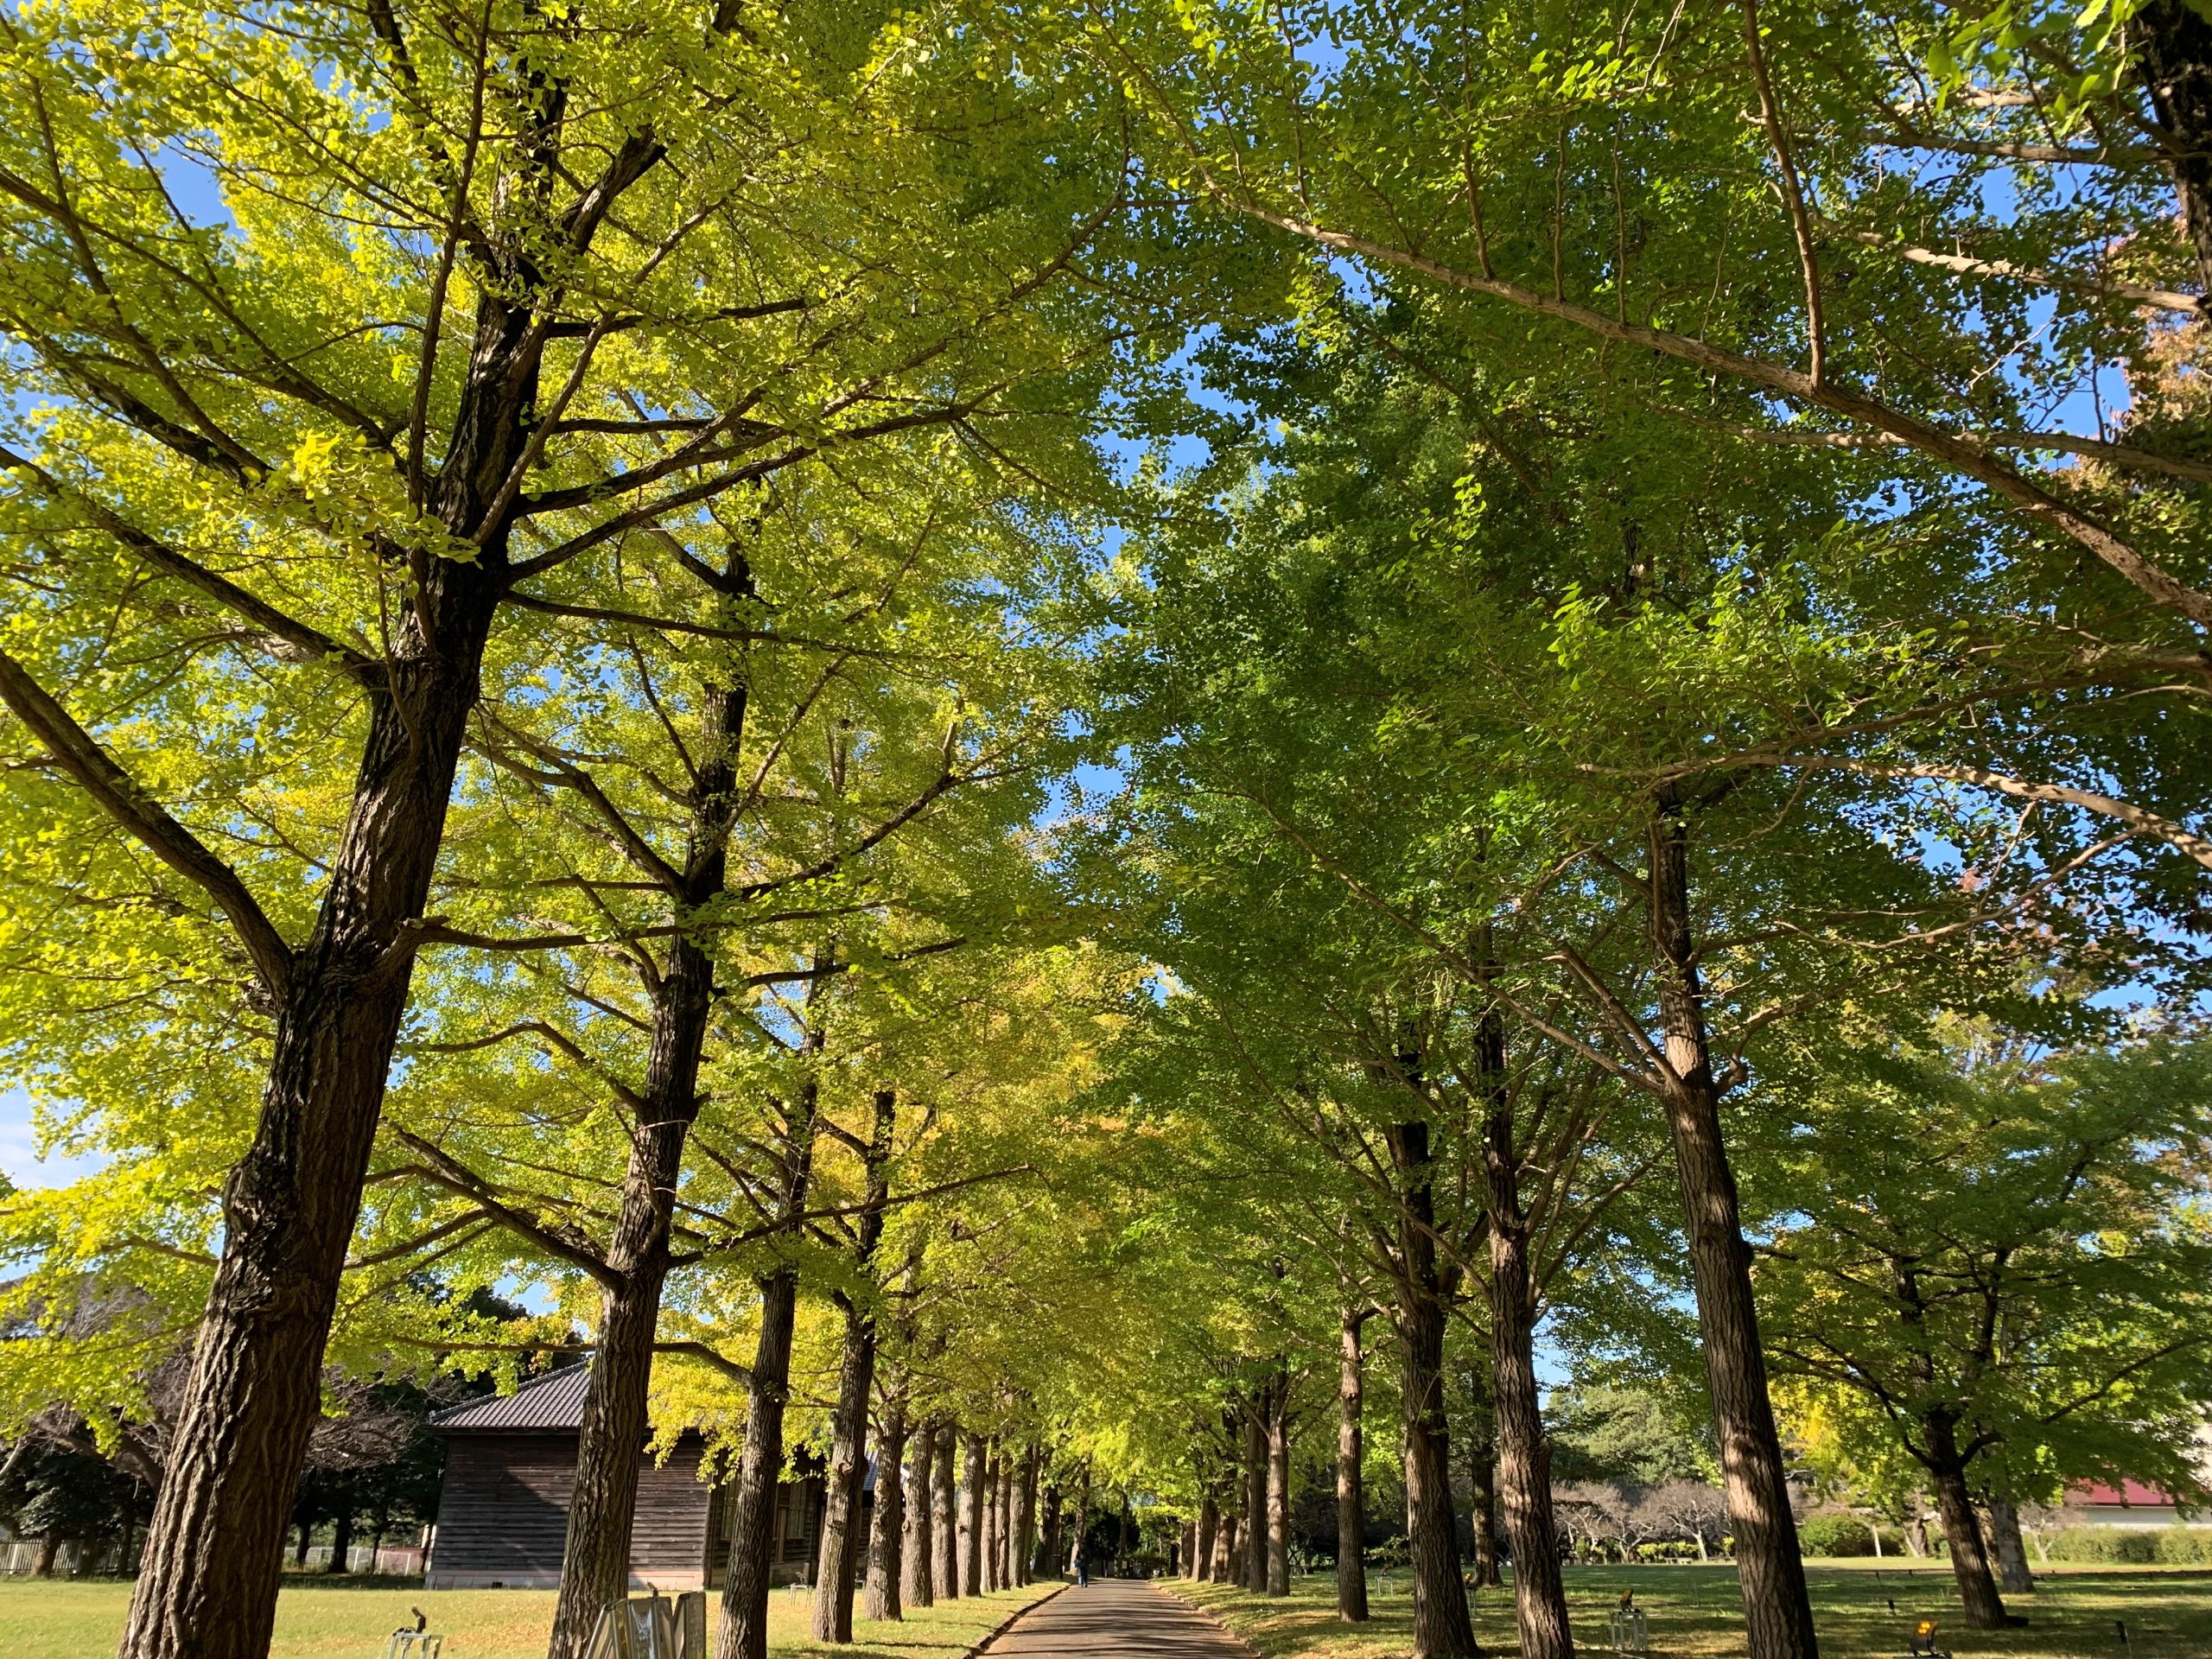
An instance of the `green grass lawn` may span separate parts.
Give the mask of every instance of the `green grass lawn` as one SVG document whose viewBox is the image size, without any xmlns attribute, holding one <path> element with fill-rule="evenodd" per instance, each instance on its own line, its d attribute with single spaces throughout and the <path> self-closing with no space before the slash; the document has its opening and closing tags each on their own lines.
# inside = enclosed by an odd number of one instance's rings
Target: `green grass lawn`
<svg viewBox="0 0 2212 1659">
<path fill-rule="evenodd" d="M 2034 1595 L 2007 1599 L 2010 1608 L 2032 1621 L 2026 1628 L 1999 1632 L 1970 1631 L 1963 1624 L 1948 1567 L 1940 1562 L 1885 1563 L 1879 1573 L 1870 1561 L 1808 1568 L 1823 1659 L 1888 1659 L 1904 1654 L 1912 1624 L 1922 1616 L 1937 1618 L 1939 1644 L 1961 1656 L 2017 1656 L 2036 1659 L 2126 1659 L 2113 1622 L 2125 1619 L 2135 1659 L 2204 1659 L 2212 1655 L 2212 1571 L 2073 1568 L 2043 1575 Z M 1579 1649 L 1605 1650 L 1611 1614 L 1623 1588 L 1630 1588 L 1647 1611 L 1653 1653 L 1717 1659 L 1744 1653 L 1737 1585 L 1732 1567 L 1568 1567 L 1566 1587 Z M 1347 1627 L 1336 1623 L 1332 1575 L 1299 1580 L 1288 1601 L 1269 1601 L 1222 1586 L 1175 1583 L 1174 1588 L 1220 1618 L 1268 1659 L 1399 1659 L 1410 1649 L 1411 1609 L 1406 1574 L 1370 1580 L 1373 1618 L 1366 1626 Z M 1516 1652 L 1510 1586 L 1478 1592 L 1474 1600 L 1478 1637 L 1487 1653 Z"/>
<path fill-rule="evenodd" d="M 445 1659 L 543 1659 L 554 1605 L 552 1592 L 486 1590 L 427 1592 L 419 1587 L 358 1586 L 289 1580 L 280 1598 L 270 1659 L 381 1659 L 391 1630 L 413 1622 L 409 1607 L 420 1606 L 430 1618 L 430 1629 L 446 1633 Z M 903 1624 L 855 1620 L 855 1644 L 835 1649 L 807 1639 L 808 1593 L 779 1589 L 772 1596 L 771 1650 L 781 1659 L 812 1659 L 833 1652 L 846 1659 L 958 1659 L 1018 1608 L 1058 1587 L 1051 1582 L 914 1611 Z M 45 1581 L 0 1577 L 0 1655 L 8 1659 L 102 1659 L 115 1649 L 131 1587 L 120 1581 Z"/>
</svg>

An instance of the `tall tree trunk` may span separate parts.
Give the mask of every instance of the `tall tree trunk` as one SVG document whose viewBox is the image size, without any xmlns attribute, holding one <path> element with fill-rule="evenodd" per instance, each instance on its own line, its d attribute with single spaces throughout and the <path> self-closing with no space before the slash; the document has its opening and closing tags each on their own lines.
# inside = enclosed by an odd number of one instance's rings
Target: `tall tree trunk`
<svg viewBox="0 0 2212 1659">
<path fill-rule="evenodd" d="M 1468 1464 L 1470 1485 L 1471 1535 L 1474 1585 L 1478 1588 L 1500 1586 L 1497 1481 L 1497 1441 L 1492 1377 L 1489 1369 L 1478 1362 L 1470 1370 L 1471 1409 Z"/>
<path fill-rule="evenodd" d="M 259 1659 L 270 1648 L 286 1533 L 309 1432 L 320 1414 L 322 1360 L 411 978 L 416 925 L 428 899 L 467 723 L 480 698 L 482 655 L 506 580 L 513 499 L 505 483 L 531 440 L 546 333 L 539 325 L 543 277 L 509 226 L 496 230 L 477 290 L 474 337 L 428 509 L 444 531 L 476 552 L 471 559 L 423 556 L 411 574 L 380 676 L 366 692 L 367 725 L 345 828 L 324 878 L 315 922 L 305 944 L 284 953 L 270 1059 L 253 1138 L 224 1186 L 221 1255 L 205 1307 L 120 1648 L 124 1659 Z M 599 209 L 574 221 L 573 254 L 582 257 L 606 210 L 658 159 L 659 147 L 644 138 L 624 147 L 594 188 Z M 543 177 L 548 128 L 528 121 L 522 170 Z"/>
<path fill-rule="evenodd" d="M 333 1551 L 328 1571 L 338 1575 L 350 1573 L 349 1560 L 354 1522 L 354 1514 L 351 1508 L 342 1508 L 334 1515 Z"/>
<path fill-rule="evenodd" d="M 1498 1447 L 1498 1478 L 1516 1568 L 1516 1610 L 1522 1659 L 1573 1659 L 1573 1649 L 1557 1549 L 1547 1438 L 1541 1417 L 1533 1351 L 1536 1299 L 1529 1267 L 1529 1226 L 1518 1189 L 1519 1168 L 1511 1101 L 1506 1081 L 1506 1043 L 1503 1020 L 1494 1007 L 1484 1010 L 1478 1027 L 1478 1071 L 1487 1108 L 1484 1137 L 1484 1167 L 1491 1273 L 1492 1399 Z"/>
<path fill-rule="evenodd" d="M 1215 1578 L 1217 1582 L 1242 1584 L 1242 1529 L 1240 1515 L 1235 1507 L 1223 1512 L 1217 1539 Z"/>
<path fill-rule="evenodd" d="M 294 1560 L 296 1567 L 303 1569 L 307 1567 L 312 1536 L 312 1523 L 305 1521 L 299 1523 L 297 1538 Z"/>
<path fill-rule="evenodd" d="M 1019 1586 L 1031 1583 L 1036 1542 L 1036 1505 L 1039 1455 L 1038 1447 L 1033 1443 L 1026 1448 L 1019 1466 L 1018 1483 L 1014 1492 L 1013 1535 L 1013 1582 Z"/>
<path fill-rule="evenodd" d="M 933 1521 L 937 1439 L 935 1425 L 925 1421 L 912 1437 L 912 1459 L 906 1491 L 904 1539 L 902 1542 L 901 1601 L 906 1607 L 925 1608 L 934 1605 L 934 1574 L 935 1541 Z"/>
<path fill-rule="evenodd" d="M 1265 1593 L 1270 1597 L 1287 1597 L 1289 1592 L 1288 1544 L 1290 1529 L 1289 1390 L 1287 1376 L 1279 1373 L 1272 1395 L 1267 1429 L 1268 1440 L 1267 1535 Z"/>
<path fill-rule="evenodd" d="M 995 1437 L 987 1443 L 983 1476 L 983 1516 L 982 1532 L 982 1582 L 984 1593 L 993 1593 L 1004 1586 L 1004 1448 Z"/>
<path fill-rule="evenodd" d="M 1061 1491 L 1056 1482 L 1046 1484 L 1041 1499 L 1043 1518 L 1039 1554 L 1042 1571 L 1055 1578 L 1059 1575 L 1064 1525 Z"/>
<path fill-rule="evenodd" d="M 1956 1424 L 1946 1412 L 1928 1413 L 1922 1419 L 1926 1466 L 1935 1491 L 1939 1516 L 1967 1624 L 1978 1629 L 2001 1629 L 2006 1625 L 2006 1612 L 1985 1547 L 1956 1440 Z"/>
<path fill-rule="evenodd" d="M 1268 1528 L 1267 1476 L 1268 1457 L 1267 1427 L 1268 1395 L 1272 1387 L 1272 1378 L 1260 1389 L 1245 1416 L 1244 1451 L 1245 1504 L 1243 1533 L 1245 1543 L 1242 1586 L 1256 1594 L 1265 1594 Z"/>
<path fill-rule="evenodd" d="M 958 1599 L 961 1593 L 957 1490 L 958 1436 L 955 1424 L 944 1421 L 935 1430 L 934 1483 L 931 1496 L 931 1580 L 935 1599 L 942 1602 Z"/>
<path fill-rule="evenodd" d="M 876 1448 L 877 1479 L 871 1516 L 867 1583 L 866 1617 L 872 1620 L 902 1620 L 904 1616 L 905 1552 L 909 1529 L 904 1467 L 908 1436 L 904 1387 L 893 1390 L 886 1408 Z"/>
<path fill-rule="evenodd" d="M 1816 1659 L 1817 1642 L 1763 1356 L 1751 1277 L 1751 1256 L 1741 1231 L 1738 1195 L 1720 1126 L 1719 1098 L 1706 1033 L 1689 898 L 1687 828 L 1676 801 L 1663 800 L 1650 819 L 1649 897 L 1651 943 L 1670 1083 L 1664 1097 L 1682 1198 L 1693 1278 L 1751 1659 Z M 1525 1571 L 1516 1541 L 1517 1577 Z"/>
<path fill-rule="evenodd" d="M 768 1603 L 772 1576 L 781 1543 L 776 1522 L 777 1489 L 784 1465 L 783 1431 L 796 1312 L 798 1278 L 796 1269 L 786 1265 L 760 1281 L 762 1302 L 761 1325 L 748 1393 L 748 1414 L 736 1489 L 728 1500 L 734 1507 L 731 1543 L 716 1641 L 716 1659 L 766 1659 Z"/>
<path fill-rule="evenodd" d="M 1202 1495 L 1193 1543 L 1193 1578 L 1198 1581 L 1211 1581 L 1214 1573 L 1214 1552 L 1220 1518 L 1217 1503 L 1212 1491 L 1207 1490 Z"/>
<path fill-rule="evenodd" d="M 599 1342 L 587 1380 L 559 1589 L 549 1648 L 550 1659 L 581 1659 L 603 1606 L 627 1592 L 639 1459 L 649 1436 L 647 1392 L 670 1256 L 673 1209 L 689 1136 L 702 1106 L 696 1084 L 714 1007 L 714 963 L 694 933 L 677 933 L 653 990 L 645 1073 L 614 1226 L 601 1262 Z M 687 828 L 687 853 L 673 919 L 680 925 L 722 894 L 738 802 L 734 767 L 748 704 L 748 687 L 741 675 L 729 685 L 709 681 L 701 690 L 701 724 Z M 723 574 L 733 594 L 750 595 L 753 578 L 745 553 L 732 544 Z"/>
<path fill-rule="evenodd" d="M 1340 1315 L 1339 1414 L 1336 1478 L 1338 1554 L 1336 1573 L 1338 1615 L 1343 1623 L 1364 1623 L 1370 1615 L 1363 1554 L 1365 1526 L 1363 1478 L 1363 1326 L 1370 1314 L 1365 1306 L 1346 1304 Z"/>
<path fill-rule="evenodd" d="M 1012 1446 L 1002 1440 L 999 1446 L 995 1495 L 995 1530 L 991 1558 L 996 1571 L 998 1589 L 1010 1588 L 1014 1581 L 1014 1505 L 1018 1485 L 1018 1462 Z"/>
<path fill-rule="evenodd" d="M 982 1437 L 970 1432 L 962 1435 L 963 1469 L 962 1473 L 959 1566 L 961 1592 L 970 1597 L 980 1595 L 983 1591 L 985 1447 Z"/>
<path fill-rule="evenodd" d="M 1432 1166 L 1427 1124 L 1416 1121 L 1391 1125 L 1385 1133 L 1401 1186 L 1398 1247 L 1402 1419 L 1408 1539 L 1414 1603 L 1414 1652 L 1416 1659 L 1473 1659 L 1478 1653 L 1460 1573 L 1451 1491 L 1443 1368 L 1446 1313 L 1436 1258 Z"/>
<path fill-rule="evenodd" d="M 784 1464 L 783 1425 L 787 1399 L 798 1295 L 798 1269 L 786 1264 L 758 1281 L 761 1295 L 760 1329 L 748 1391 L 748 1411 L 736 1491 L 729 1500 L 734 1506 L 733 1532 L 716 1637 L 716 1659 L 766 1659 L 768 1596 L 781 1545 L 776 1518 L 778 1486 Z M 818 1080 L 810 1076 L 800 1086 L 798 1106 L 786 1120 L 779 1217 L 788 1230 L 798 1230 L 811 1186 L 819 1106 Z M 810 1019 L 804 1050 L 818 1056 L 824 1041 L 820 1020 Z M 810 980 L 807 1002 L 811 1005 L 823 980 Z M 826 947 L 817 959 L 819 967 L 833 955 Z"/>
<path fill-rule="evenodd" d="M 2005 1595 L 2032 1593 L 2035 1587 L 2016 1506 L 2008 1495 L 1993 1488 L 1986 1495 L 1986 1509 L 1998 1566 L 2000 1590 Z"/>
<path fill-rule="evenodd" d="M 2212 295 L 2212 24 L 2187 0 L 2150 0 L 2134 13 L 2129 31 L 2136 49 L 2136 74 L 2149 99 L 2167 166 L 2174 180 L 2197 265 L 2199 290 Z"/>
<path fill-rule="evenodd" d="M 832 1440 L 820 1555 L 819 1591 L 812 1605 L 811 1633 L 817 1642 L 843 1643 L 851 1641 L 853 1601 L 863 1552 L 861 1519 L 867 1463 L 866 1438 L 878 1346 L 878 1321 L 873 1303 L 865 1299 L 867 1287 L 873 1283 L 887 1196 L 887 1174 L 896 1119 L 895 1094 L 880 1088 L 874 1095 L 871 1135 L 865 1155 L 865 1189 L 860 1212 L 855 1221 L 855 1264 L 861 1294 L 836 1295 L 845 1319 L 838 1397 L 832 1421 Z"/>
</svg>

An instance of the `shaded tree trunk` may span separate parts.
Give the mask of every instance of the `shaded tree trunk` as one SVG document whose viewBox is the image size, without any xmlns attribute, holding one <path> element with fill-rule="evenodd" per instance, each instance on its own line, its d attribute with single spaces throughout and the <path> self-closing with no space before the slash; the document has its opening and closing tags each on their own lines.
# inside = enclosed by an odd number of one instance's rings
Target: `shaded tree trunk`
<svg viewBox="0 0 2212 1659">
<path fill-rule="evenodd" d="M 877 1481 L 871 1516 L 865 1616 L 873 1620 L 904 1620 L 904 1558 L 908 1524 L 904 1467 L 908 1434 L 903 1389 L 894 1392 L 886 1408 L 876 1449 Z"/>
<path fill-rule="evenodd" d="M 810 1630 L 816 1641 L 839 1643 L 851 1641 L 853 1601 L 863 1551 L 861 1521 L 867 1462 L 866 1439 L 878 1347 L 878 1325 L 874 1307 L 862 1298 L 839 1292 L 835 1298 L 843 1313 L 844 1329 L 838 1397 L 832 1421 L 832 1442 L 827 1478 L 817 1593 L 813 1605 Z M 861 1211 L 855 1222 L 855 1255 L 863 1296 L 873 1280 L 887 1199 L 887 1171 L 896 1121 L 895 1094 L 880 1089 L 874 1095 L 871 1135 L 865 1156 L 866 1182 Z"/>
<path fill-rule="evenodd" d="M 1511 1103 L 1506 1085 L 1506 1046 L 1503 1021 L 1494 1007 L 1484 1013 L 1478 1027 L 1478 1070 L 1488 1110 L 1484 1130 L 1484 1167 L 1491 1264 L 1492 1402 L 1498 1451 L 1497 1473 L 1516 1569 L 1516 1614 L 1523 1659 L 1573 1659 L 1573 1648 L 1558 1554 L 1547 1441 L 1534 1363 L 1535 1294 L 1529 1268 L 1529 1226 L 1518 1189 L 1519 1166 Z"/>
<path fill-rule="evenodd" d="M 1750 1659 L 1815 1659 L 1817 1646 L 1780 1442 L 1771 1405 L 1751 1279 L 1751 1255 L 1741 1231 L 1739 1200 L 1721 1128 L 1718 1088 L 1706 1033 L 1689 899 L 1687 829 L 1677 802 L 1664 800 L 1650 819 L 1649 896 L 1651 943 L 1670 1083 L 1664 1097 L 1685 1215 L 1690 1262 L 1745 1619 Z"/>
<path fill-rule="evenodd" d="M 2007 1595 L 2032 1593 L 2035 1586 L 2016 1506 L 2008 1495 L 1993 1489 L 1986 1494 L 1986 1508 L 1998 1567 L 2000 1592 Z"/>
<path fill-rule="evenodd" d="M 728 1499 L 734 1509 L 731 1544 L 716 1642 L 717 1659 L 766 1659 L 768 1601 L 772 1572 L 781 1545 L 776 1524 L 777 1489 L 784 1465 L 783 1430 L 796 1312 L 798 1281 L 796 1269 L 785 1266 L 760 1281 L 762 1301 L 761 1324 L 748 1395 L 748 1414 L 736 1488 Z"/>
<path fill-rule="evenodd" d="M 1220 1519 L 1217 1503 L 1212 1491 L 1203 1492 L 1193 1541 L 1192 1577 L 1198 1581 L 1211 1581 L 1213 1576 L 1215 1545 Z"/>
<path fill-rule="evenodd" d="M 1346 1305 L 1340 1315 L 1339 1414 L 1336 1478 L 1338 1555 L 1336 1574 L 1338 1617 L 1342 1623 L 1364 1623 L 1370 1616 L 1363 1553 L 1365 1522 L 1363 1481 L 1363 1328 L 1370 1313 L 1363 1306 Z"/>
<path fill-rule="evenodd" d="M 970 1432 L 962 1437 L 963 1462 L 960 1527 L 960 1592 L 969 1597 L 980 1595 L 983 1591 L 985 1447 L 981 1437 Z"/>
<path fill-rule="evenodd" d="M 901 1600 L 905 1606 L 925 1608 L 934 1605 L 935 1576 L 932 1569 L 935 1554 L 934 1504 L 937 1439 L 935 1425 L 925 1421 L 912 1437 L 912 1456 L 910 1475 L 905 1487 L 906 1498 L 901 1554 Z"/>
<path fill-rule="evenodd" d="M 305 944 L 283 951 L 270 1061 L 252 1139 L 224 1185 L 220 1257 L 201 1320 L 119 1650 L 124 1659 L 260 1659 L 270 1649 L 284 1542 L 309 1433 L 320 1414 L 323 1357 L 410 983 L 416 933 L 436 864 L 457 762 L 480 692 L 482 657 L 506 578 L 514 499 L 505 486 L 535 428 L 545 333 L 537 324 L 544 277 L 512 226 L 496 229 L 476 288 L 474 337 L 427 508 L 443 531 L 477 551 L 473 558 L 422 557 L 410 575 L 381 671 L 365 691 L 366 726 L 346 824 L 326 871 L 315 925 Z M 569 229 L 570 250 L 581 257 L 613 204 L 659 159 L 659 145 L 640 134 L 610 159 Z M 525 122 L 518 174 L 550 181 L 543 162 L 556 146 L 539 109 Z"/>
<path fill-rule="evenodd" d="M 344 1574 L 350 1572 L 350 1555 L 354 1523 L 354 1513 L 350 1508 L 340 1510 L 334 1517 L 334 1538 L 331 1560 L 327 1570 L 333 1573 Z"/>
<path fill-rule="evenodd" d="M 1061 1559 L 1064 1523 L 1061 1493 L 1058 1484 L 1047 1484 L 1042 1495 L 1042 1536 L 1040 1545 L 1041 1571 L 1058 1578 Z"/>
<path fill-rule="evenodd" d="M 670 1256 L 673 1209 L 690 1134 L 702 1105 L 696 1083 L 710 1024 L 714 995 L 712 960 L 696 935 L 677 933 L 654 985 L 645 1073 L 613 1229 L 598 1266 L 601 1300 L 597 1348 L 587 1379 L 560 1583 L 549 1649 L 550 1659 L 581 1659 L 604 1605 L 627 1593 L 639 1460 L 649 1435 L 647 1392 Z M 737 806 L 735 762 L 748 704 L 748 690 L 741 679 L 731 686 L 709 682 L 702 689 L 699 741 L 676 918 L 679 923 L 722 894 Z M 752 594 L 751 571 L 743 551 L 731 546 L 723 575 L 734 593 Z"/>
<path fill-rule="evenodd" d="M 1497 1446 L 1491 1379 L 1479 1362 L 1470 1371 L 1471 1406 L 1468 1465 L 1470 1484 L 1471 1536 L 1474 1583 L 1478 1588 L 1500 1586 L 1497 1484 Z"/>
<path fill-rule="evenodd" d="M 1946 1412 L 1925 1414 L 1921 1421 L 1926 1453 L 1923 1459 L 1935 1492 L 1939 1516 L 1967 1624 L 1978 1629 L 2001 1629 L 2006 1625 L 2006 1611 L 1988 1558 L 1965 1474 L 1965 1459 L 1959 1454 L 1955 1423 Z"/>
<path fill-rule="evenodd" d="M 1401 1185 L 1398 1249 L 1403 1452 L 1414 1608 L 1413 1649 L 1416 1659 L 1471 1659 L 1478 1653 L 1460 1573 L 1451 1491 L 1443 1368 L 1446 1313 L 1436 1258 L 1432 1167 L 1427 1124 L 1416 1121 L 1390 1125 L 1385 1135 Z"/>
<path fill-rule="evenodd" d="M 934 1483 L 931 1496 L 931 1581 L 935 1599 L 943 1601 L 956 1599 L 961 1595 L 957 1486 L 958 1438 L 957 1427 L 949 1421 L 940 1423 L 935 1430 Z"/>
<path fill-rule="evenodd" d="M 1244 1422 L 1244 1515 L 1242 1530 L 1245 1548 L 1240 1584 L 1253 1593 L 1265 1594 L 1267 1584 L 1268 1497 L 1268 1395 L 1272 1387 L 1272 1379 L 1262 1386 L 1246 1413 Z"/>
<path fill-rule="evenodd" d="M 1242 1529 L 1239 1513 L 1233 1507 L 1223 1513 L 1220 1529 L 1217 1537 L 1215 1580 L 1220 1582 L 1242 1584 Z"/>
<path fill-rule="evenodd" d="M 1289 1594 L 1288 1549 L 1290 1531 L 1289 1390 L 1287 1376 L 1279 1374 L 1273 1391 L 1267 1428 L 1268 1457 L 1266 1572 L 1264 1592 L 1270 1597 L 1284 1597 Z"/>
<path fill-rule="evenodd" d="M 1019 1477 L 1014 1497 L 1012 1537 L 1013 1558 L 1013 1582 L 1019 1586 L 1031 1583 L 1036 1545 L 1035 1508 L 1039 1475 L 1039 1450 L 1033 1444 L 1026 1448 L 1019 1466 Z"/>
<path fill-rule="evenodd" d="M 294 1560 L 296 1567 L 304 1569 L 308 1564 L 308 1554 L 311 1548 L 312 1523 L 302 1521 L 299 1524 Z"/>
</svg>

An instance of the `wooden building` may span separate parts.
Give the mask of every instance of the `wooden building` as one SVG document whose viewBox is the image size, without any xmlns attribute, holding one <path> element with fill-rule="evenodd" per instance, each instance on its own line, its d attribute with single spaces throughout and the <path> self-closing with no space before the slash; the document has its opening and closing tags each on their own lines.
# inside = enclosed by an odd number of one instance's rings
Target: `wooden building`
<svg viewBox="0 0 2212 1659">
<path fill-rule="evenodd" d="M 558 1586 L 588 1367 L 579 1363 L 531 1380 L 512 1395 L 471 1401 L 433 1415 L 430 1425 L 446 1441 L 447 1454 L 426 1575 L 428 1588 Z M 734 1505 L 726 1501 L 729 1489 L 699 1478 L 704 1443 L 688 1431 L 664 1461 L 646 1460 L 640 1468 L 631 1546 L 632 1586 L 671 1591 L 719 1587 L 727 1567 Z M 779 1490 L 777 1529 L 782 1542 L 776 1581 L 787 1582 L 811 1576 L 822 1522 L 824 1487 L 819 1464 L 800 1461 Z"/>
</svg>

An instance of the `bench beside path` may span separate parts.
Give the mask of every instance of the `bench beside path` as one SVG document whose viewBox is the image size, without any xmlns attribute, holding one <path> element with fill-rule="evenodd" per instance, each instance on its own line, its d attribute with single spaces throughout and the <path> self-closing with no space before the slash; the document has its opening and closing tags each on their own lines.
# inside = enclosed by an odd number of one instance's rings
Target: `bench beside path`
<svg viewBox="0 0 2212 1659">
<path fill-rule="evenodd" d="M 1124 1659 L 1124 1656 L 1143 1656 L 1145 1659 L 1251 1659 L 1248 1651 L 1208 1617 L 1152 1584 L 1136 1580 L 1103 1580 L 1067 1588 L 1022 1613 L 984 1647 L 982 1659 Z"/>
</svg>

